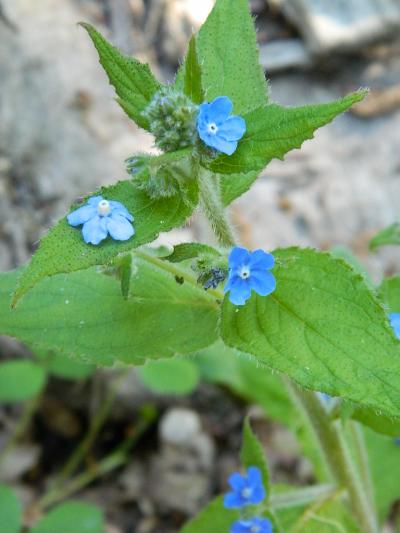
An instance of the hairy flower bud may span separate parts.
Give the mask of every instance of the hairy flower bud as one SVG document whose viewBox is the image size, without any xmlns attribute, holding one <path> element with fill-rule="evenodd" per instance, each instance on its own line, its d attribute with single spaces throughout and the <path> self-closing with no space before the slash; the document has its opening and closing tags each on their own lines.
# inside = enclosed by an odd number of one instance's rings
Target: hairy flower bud
<svg viewBox="0 0 400 533">
<path fill-rule="evenodd" d="M 136 187 L 147 192 L 151 198 L 171 197 L 185 192 L 188 186 L 188 184 L 195 174 L 194 168 L 196 163 L 193 157 L 188 157 L 181 153 L 165 154 L 158 156 L 151 156 L 141 155 L 130 158 L 126 160 L 127 170 L 132 176 L 132 180 Z"/>
<path fill-rule="evenodd" d="M 196 124 L 198 112 L 198 107 L 189 100 L 184 94 L 175 92 L 169 88 L 164 88 L 155 95 L 151 102 L 142 113 L 149 123 L 151 133 L 155 136 L 155 142 L 156 146 L 165 151 L 174 151 L 194 144 L 197 138 L 197 131 Z"/>
</svg>

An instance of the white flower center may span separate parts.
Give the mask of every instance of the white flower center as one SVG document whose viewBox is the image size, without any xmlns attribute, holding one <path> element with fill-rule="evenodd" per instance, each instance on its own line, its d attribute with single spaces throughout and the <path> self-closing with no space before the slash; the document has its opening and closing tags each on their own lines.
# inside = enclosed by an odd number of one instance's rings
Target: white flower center
<svg viewBox="0 0 400 533">
<path fill-rule="evenodd" d="M 251 495 L 252 491 L 249 487 L 245 487 L 241 492 L 242 497 L 245 499 L 249 499 Z"/>
<path fill-rule="evenodd" d="M 214 123 L 210 123 L 207 125 L 207 129 L 208 133 L 215 135 L 217 133 L 218 129 L 217 125 Z"/>
<path fill-rule="evenodd" d="M 251 528 L 251 533 L 259 533 L 260 531 L 260 527 L 257 525 L 253 525 Z"/>
<path fill-rule="evenodd" d="M 241 267 L 239 271 L 239 276 L 243 279 L 248 279 L 250 275 L 250 270 L 248 266 L 245 265 Z"/>
<path fill-rule="evenodd" d="M 110 203 L 106 200 L 101 200 L 98 205 L 97 208 L 97 212 L 99 216 L 107 216 L 111 212 L 111 208 Z"/>
</svg>

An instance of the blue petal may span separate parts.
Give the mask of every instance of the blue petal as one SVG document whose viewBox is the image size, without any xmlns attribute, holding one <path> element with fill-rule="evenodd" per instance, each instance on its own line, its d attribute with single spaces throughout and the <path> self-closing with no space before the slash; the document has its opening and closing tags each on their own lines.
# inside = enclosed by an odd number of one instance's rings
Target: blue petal
<svg viewBox="0 0 400 533">
<path fill-rule="evenodd" d="M 253 525 L 253 521 L 245 520 L 239 520 L 235 522 L 234 522 L 231 527 L 230 529 L 230 533 L 251 533 L 251 528 L 254 524 Z"/>
<path fill-rule="evenodd" d="M 276 282 L 275 278 L 272 273 L 267 271 L 251 270 L 250 276 L 248 279 L 249 285 L 255 292 L 261 296 L 266 296 L 270 294 L 275 290 L 276 286 Z"/>
<path fill-rule="evenodd" d="M 116 214 L 120 214 L 130 221 L 134 221 L 134 218 L 123 204 L 117 201 L 109 201 L 112 212 L 112 215 Z"/>
<path fill-rule="evenodd" d="M 389 316 L 390 322 L 396 336 L 400 339 L 400 313 L 390 313 Z"/>
<path fill-rule="evenodd" d="M 198 127 L 198 133 L 201 140 L 208 146 L 228 155 L 232 155 L 232 153 L 236 150 L 237 146 L 237 142 L 235 141 L 230 142 L 225 140 L 217 134 L 210 134 L 207 129 L 207 126 L 203 127 Z"/>
<path fill-rule="evenodd" d="M 255 526 L 259 526 L 259 533 L 273 533 L 273 528 L 272 524 L 270 520 L 258 517 L 254 517 L 252 520 L 253 524 L 251 525 Z"/>
<path fill-rule="evenodd" d="M 265 498 L 266 494 L 264 489 L 262 485 L 260 484 L 253 488 L 251 495 L 248 499 L 249 503 L 254 504 L 258 504 L 262 502 Z"/>
<path fill-rule="evenodd" d="M 217 134 L 217 135 L 214 136 L 214 140 L 210 146 L 211 146 L 220 152 L 230 156 L 231 155 L 236 151 L 237 147 L 237 141 L 227 141 Z"/>
<path fill-rule="evenodd" d="M 274 264 L 274 257 L 273 255 L 262 250 L 259 249 L 252 252 L 251 255 L 249 264 L 250 268 L 260 269 L 264 269 L 268 270 L 273 268 Z"/>
<path fill-rule="evenodd" d="M 113 239 L 123 241 L 127 240 L 134 235 L 134 229 L 132 225 L 123 215 L 117 214 L 112 213 L 110 217 L 105 217 L 107 228 L 109 233 Z"/>
<path fill-rule="evenodd" d="M 254 466 L 250 466 L 247 471 L 247 477 L 250 485 L 253 487 L 260 485 L 262 485 L 262 477 L 261 472 L 259 468 Z"/>
<path fill-rule="evenodd" d="M 95 207 L 97 207 L 101 200 L 102 202 L 103 198 L 102 196 L 96 196 L 88 199 L 87 203 L 92 206 Z"/>
<path fill-rule="evenodd" d="M 239 491 L 245 487 L 246 485 L 246 478 L 243 476 L 238 472 L 233 472 L 228 479 L 229 484 L 233 490 Z"/>
<path fill-rule="evenodd" d="M 205 102 L 206 103 L 202 103 L 199 107 L 199 110 L 197 122 L 199 127 L 200 126 L 206 128 L 207 124 L 211 121 L 209 117 L 210 108 L 211 106 L 209 103 Z"/>
<path fill-rule="evenodd" d="M 228 117 L 232 110 L 233 105 L 231 101 L 228 97 L 224 96 L 220 96 L 215 99 L 210 105 L 208 112 L 210 119 L 218 125 L 223 123 Z"/>
<path fill-rule="evenodd" d="M 228 260 L 230 268 L 235 269 L 242 267 L 244 265 L 248 265 L 250 260 L 251 256 L 250 252 L 246 249 L 242 247 L 234 247 L 230 252 Z"/>
<path fill-rule="evenodd" d="M 228 141 L 237 141 L 241 139 L 246 131 L 246 124 L 245 120 L 241 117 L 237 116 L 232 116 L 227 119 L 218 129 L 218 134 L 223 138 Z"/>
<path fill-rule="evenodd" d="M 227 282 L 224 287 L 224 291 L 225 293 L 229 291 L 234 285 L 236 281 L 239 277 L 235 272 L 231 270 L 229 273 Z"/>
<path fill-rule="evenodd" d="M 232 284 L 229 294 L 229 299 L 232 304 L 237 305 L 244 305 L 246 301 L 250 298 L 251 294 L 251 289 L 249 283 L 248 285 L 248 280 L 244 280 L 238 277 L 236 277 Z"/>
<path fill-rule="evenodd" d="M 89 243 L 95 245 L 99 244 L 103 240 L 107 237 L 107 231 L 105 222 L 105 218 L 97 215 L 84 224 L 82 230 L 83 237 L 86 243 Z"/>
<path fill-rule="evenodd" d="M 223 504 L 225 508 L 231 509 L 235 509 L 240 508 L 244 506 L 244 502 L 239 493 L 234 492 L 230 492 L 224 495 Z"/>
<path fill-rule="evenodd" d="M 69 224 L 74 227 L 83 224 L 98 214 L 96 210 L 93 206 L 88 205 L 84 205 L 67 215 L 67 219 Z"/>
</svg>

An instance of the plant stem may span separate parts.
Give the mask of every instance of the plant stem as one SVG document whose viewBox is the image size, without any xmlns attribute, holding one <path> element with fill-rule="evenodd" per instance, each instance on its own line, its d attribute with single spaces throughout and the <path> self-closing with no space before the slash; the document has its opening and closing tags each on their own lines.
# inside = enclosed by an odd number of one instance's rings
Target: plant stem
<svg viewBox="0 0 400 533">
<path fill-rule="evenodd" d="M 368 454 L 365 443 L 364 435 L 360 424 L 352 420 L 349 423 L 350 430 L 359 467 L 360 475 L 366 492 L 368 496 L 371 507 L 375 510 L 375 502 L 372 479 L 369 464 Z"/>
<path fill-rule="evenodd" d="M 129 453 L 131 449 L 156 418 L 158 412 L 153 408 L 144 408 L 139 421 L 128 437 L 109 454 L 105 457 L 93 468 L 78 475 L 62 487 L 55 487 L 43 496 L 35 507 L 36 510 L 43 510 L 69 497 L 99 478 L 114 470 L 124 464 L 129 460 Z"/>
<path fill-rule="evenodd" d="M 109 415 L 114 402 L 118 387 L 123 379 L 126 377 L 126 370 L 115 378 L 110 385 L 106 395 L 103 401 L 92 419 L 88 430 L 85 436 L 79 445 L 75 450 L 63 468 L 61 472 L 55 481 L 54 488 L 58 486 L 75 471 L 85 456 L 91 448 L 97 436 L 107 419 Z"/>
<path fill-rule="evenodd" d="M 338 421 L 331 420 L 328 414 L 314 393 L 299 388 L 288 380 L 285 380 L 290 393 L 297 401 L 303 409 L 319 441 L 334 480 L 341 486 L 347 489 L 352 510 L 357 519 L 363 533 L 377 533 L 378 527 L 375 514 L 363 487 L 363 482 L 353 461 L 348 447 Z"/>
<path fill-rule="evenodd" d="M 324 499 L 336 493 L 337 489 L 336 485 L 330 484 L 323 484 L 321 485 L 316 485 L 295 490 L 279 494 L 275 494 L 270 497 L 269 504 L 271 508 L 275 510 L 280 509 L 304 506 L 317 500 Z"/>
<path fill-rule="evenodd" d="M 221 246 L 230 248 L 235 245 L 235 237 L 229 222 L 222 203 L 218 178 L 207 171 L 200 171 L 199 179 L 200 195 L 200 203 L 204 213 L 212 228 L 218 242 Z"/>
<path fill-rule="evenodd" d="M 196 277 L 190 274 L 185 270 L 176 266 L 172 263 L 169 262 L 150 255 L 140 250 L 136 250 L 132 253 L 137 256 L 143 259 L 149 263 L 153 264 L 159 268 L 170 273 L 175 276 L 178 276 L 184 278 L 185 282 L 189 283 L 194 286 L 198 288 L 198 285 Z M 222 291 L 215 289 L 211 288 L 207 290 L 207 293 L 213 296 L 217 299 L 222 299 L 224 295 Z M 213 305 L 217 306 L 216 302 Z"/>
<path fill-rule="evenodd" d="M 13 449 L 20 439 L 26 432 L 39 405 L 43 394 L 40 393 L 26 402 L 24 406 L 23 411 L 15 427 L 12 435 L 7 443 L 5 447 L 0 454 L 0 465 L 6 458 Z"/>
<path fill-rule="evenodd" d="M 360 477 L 358 470 L 354 463 L 342 430 L 338 422 L 332 420 L 321 404 L 315 393 L 299 388 L 286 378 L 285 382 L 294 401 L 296 406 L 300 405 L 303 410 L 320 446 L 324 458 L 334 481 L 340 486 L 347 490 L 352 510 L 363 533 L 378 533 L 378 526 L 375 512 L 363 487 L 363 481 Z M 234 236 L 224 212 L 220 196 L 219 185 L 216 179 L 210 173 L 204 172 L 200 176 L 200 197 L 204 212 L 209 220 L 218 241 L 223 246 L 234 246 Z"/>
</svg>

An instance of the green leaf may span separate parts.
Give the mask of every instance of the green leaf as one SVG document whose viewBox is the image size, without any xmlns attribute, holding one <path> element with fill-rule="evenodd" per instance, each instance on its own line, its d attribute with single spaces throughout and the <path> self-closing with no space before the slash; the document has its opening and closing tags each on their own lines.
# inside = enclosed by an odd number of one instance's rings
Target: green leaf
<svg viewBox="0 0 400 533">
<path fill-rule="evenodd" d="M 257 178 L 260 173 L 257 171 L 252 171 L 245 174 L 223 174 L 219 175 L 220 182 L 221 198 L 224 206 L 228 206 L 231 202 L 246 192 Z"/>
<path fill-rule="evenodd" d="M 151 361 L 147 362 L 144 366 L 139 369 L 139 375 L 141 380 L 147 387 L 153 391 L 161 394 L 184 395 L 190 394 L 196 389 L 199 379 L 199 372 L 195 364 L 191 360 L 178 359 L 174 358 L 169 360 Z"/>
<path fill-rule="evenodd" d="M 319 449 L 314 432 L 310 428 L 305 416 L 294 406 L 279 375 L 272 373 L 268 367 L 261 369 L 254 358 L 226 346 L 220 340 L 213 345 L 208 347 L 197 354 L 194 358 L 195 363 L 199 366 L 202 378 L 209 382 L 227 386 L 232 391 L 246 400 L 261 407 L 268 418 L 282 423 L 296 434 L 302 449 L 303 454 L 313 463 L 315 477 L 322 481 L 329 479 L 329 475 Z"/>
<path fill-rule="evenodd" d="M 263 485 L 266 491 L 267 501 L 270 495 L 269 486 L 270 486 L 268 465 L 263 447 L 257 436 L 256 436 L 251 427 L 248 416 L 245 420 L 243 428 L 243 440 L 240 455 L 241 462 L 244 467 L 248 468 L 251 466 L 256 466 L 261 470 Z"/>
<path fill-rule="evenodd" d="M 223 503 L 223 496 L 218 496 L 204 508 L 200 512 L 195 518 L 191 520 L 182 528 L 181 533 L 217 533 L 228 532 L 233 522 L 234 522 L 240 518 L 240 514 L 238 510 L 224 508 Z"/>
<path fill-rule="evenodd" d="M 46 372 L 42 367 L 29 360 L 22 360 L 18 361 L 8 361 L 0 364 L 0 402 L 17 402 L 24 401 L 38 394 L 44 387 L 46 379 Z"/>
<path fill-rule="evenodd" d="M 292 533 L 299 533 L 303 532 L 312 533 L 360 533 L 360 529 L 356 523 L 343 502 L 339 501 L 337 494 L 335 499 L 331 498 L 327 498 L 317 502 L 305 509 L 303 514 L 293 526 L 288 530 Z"/>
<path fill-rule="evenodd" d="M 210 101 L 219 96 L 227 96 L 233 101 L 235 114 L 243 114 L 262 106 L 267 102 L 267 85 L 262 67 L 259 64 L 255 30 L 249 11 L 248 0 L 218 0 L 206 21 L 200 29 L 197 39 L 197 51 L 201 68 L 201 79 L 206 101 Z"/>
<path fill-rule="evenodd" d="M 142 364 L 146 358 L 152 359 L 172 356 L 176 354 L 187 354 L 201 349 L 216 341 L 219 306 L 212 291 L 207 292 L 198 287 L 195 278 L 185 271 L 159 259 L 138 251 L 134 255 L 134 273 L 132 281 L 132 297 L 125 301 L 121 295 L 118 280 L 91 270 L 46 278 L 25 296 L 16 310 L 9 310 L 9 296 L 15 284 L 17 272 L 0 275 L 0 333 L 16 337 L 24 342 L 67 354 L 98 365 L 108 365 L 118 361 L 133 364 Z M 176 275 L 184 280 L 183 284 L 176 281 Z"/>
<path fill-rule="evenodd" d="M 274 271 L 277 281 L 277 289 L 271 296 L 263 297 L 254 294 L 244 307 L 237 307 L 232 305 L 226 296 L 222 310 L 221 333 L 226 344 L 257 357 L 258 361 L 280 372 L 287 374 L 301 386 L 351 400 L 391 416 L 400 416 L 400 345 L 393 335 L 384 310 L 361 276 L 353 271 L 349 265 L 327 254 L 308 249 L 304 250 L 290 248 L 275 252 L 276 264 Z"/>
<path fill-rule="evenodd" d="M 208 245 L 203 244 L 199 243 L 183 243 L 175 246 L 172 253 L 166 257 L 167 260 L 173 263 L 181 262 L 186 260 L 195 258 L 202 254 L 208 254 L 212 255 L 219 256 L 220 254 L 216 249 Z"/>
<path fill-rule="evenodd" d="M 147 64 L 143 64 L 131 57 L 123 55 L 118 49 L 113 46 L 92 26 L 86 23 L 80 23 L 82 27 L 86 29 L 93 42 L 99 55 L 100 62 L 106 72 L 110 82 L 114 87 L 118 97 L 117 101 L 130 118 L 134 120 L 138 126 L 148 130 L 148 123 L 141 113 L 151 101 L 155 93 L 161 88 L 161 84 L 156 80 Z"/>
<path fill-rule="evenodd" d="M 400 454 L 400 446 L 396 444 L 394 438 L 380 435 L 368 429 L 364 429 L 371 471 L 376 503 L 381 524 L 386 519 L 391 506 L 395 500 L 400 500 L 400 489 L 398 473 Z"/>
<path fill-rule="evenodd" d="M 362 276 L 370 288 L 374 288 L 374 284 L 369 274 L 365 268 L 355 256 L 349 248 L 345 246 L 335 246 L 330 249 L 331 254 L 335 257 L 343 259 L 346 262 L 358 273 Z"/>
<path fill-rule="evenodd" d="M 261 171 L 274 158 L 283 159 L 284 155 L 292 149 L 299 148 L 305 140 L 313 138 L 314 130 L 329 123 L 338 115 L 347 110 L 354 104 L 364 98 L 366 91 L 359 90 L 339 100 L 324 104 L 310 105 L 294 108 L 286 108 L 276 104 L 265 105 L 248 113 L 243 117 L 246 121 L 247 129 L 243 138 L 239 141 L 237 150 L 232 156 L 222 155 L 210 163 L 210 167 L 215 173 L 230 174 L 246 173 L 242 177 L 237 178 L 236 188 L 243 187 L 244 191 L 248 189 L 249 177 L 248 173 L 252 171 Z M 243 181 L 243 186 L 239 183 Z"/>
<path fill-rule="evenodd" d="M 184 94 L 190 98 L 194 104 L 199 104 L 204 101 L 203 92 L 201 81 L 201 71 L 198 60 L 196 48 L 197 48 L 196 37 L 194 34 L 190 40 L 186 57 L 184 62 L 181 67 L 182 72 L 177 75 L 178 80 L 180 76 L 182 76 L 182 87 Z M 176 86 L 177 88 L 179 84 L 179 80 Z"/>
<path fill-rule="evenodd" d="M 31 533 L 70 533 L 74 531 L 81 533 L 104 533 L 104 525 L 102 512 L 98 507 L 84 503 L 76 502 L 67 502 L 53 509 L 32 528 Z"/>
<path fill-rule="evenodd" d="M 22 525 L 22 508 L 20 503 L 14 492 L 8 487 L 4 485 L 0 485 L 0 521 L 2 533 L 19 533 Z"/>
<path fill-rule="evenodd" d="M 400 245 L 400 222 L 396 222 L 382 230 L 374 237 L 370 241 L 369 246 L 371 250 L 375 250 L 379 247 L 386 245 Z"/>
<path fill-rule="evenodd" d="M 368 426 L 376 432 L 394 437 L 400 436 L 400 418 L 394 418 L 377 413 L 371 409 L 359 406 L 355 406 L 351 413 L 351 417 L 366 426 Z"/>
<path fill-rule="evenodd" d="M 78 380 L 85 379 L 92 375 L 95 370 L 95 366 L 79 361 L 74 360 L 67 356 L 50 350 L 33 349 L 34 353 L 36 357 L 45 362 L 46 370 L 51 374 L 57 377 L 65 379 Z"/>
<path fill-rule="evenodd" d="M 129 251 L 139 246 L 152 241 L 157 237 L 160 231 L 168 231 L 175 227 L 182 225 L 191 214 L 197 202 L 197 184 L 193 179 L 188 199 L 177 196 L 171 198 L 151 199 L 142 191 L 137 190 L 130 181 L 122 181 L 109 187 L 104 187 L 92 195 L 99 194 L 110 200 L 116 200 L 122 203 L 134 217 L 135 235 L 127 241 L 115 241 L 109 237 L 97 246 L 86 244 L 82 238 L 81 229 L 71 227 L 65 218 L 60 220 L 41 241 L 39 248 L 33 257 L 28 267 L 24 270 L 17 287 L 13 301 L 13 305 L 31 288 L 42 278 L 60 273 L 66 273 L 88 268 L 95 265 L 105 265 L 111 262 L 118 254 Z M 71 210 L 78 206 L 74 205 Z"/>
<path fill-rule="evenodd" d="M 200 370 L 203 379 L 209 382 L 227 386 L 235 393 L 248 401 L 261 406 L 268 417 L 281 422 L 290 427 L 295 427 L 299 419 L 298 415 L 291 402 L 279 376 L 272 374 L 267 367 L 262 373 L 257 364 L 246 354 L 241 353 L 226 346 L 220 341 L 196 354 L 194 360 Z"/>
<path fill-rule="evenodd" d="M 400 275 L 398 275 L 393 277 L 385 279 L 382 283 L 379 289 L 380 296 L 384 302 L 388 307 L 388 312 L 400 312 Z"/>
</svg>

